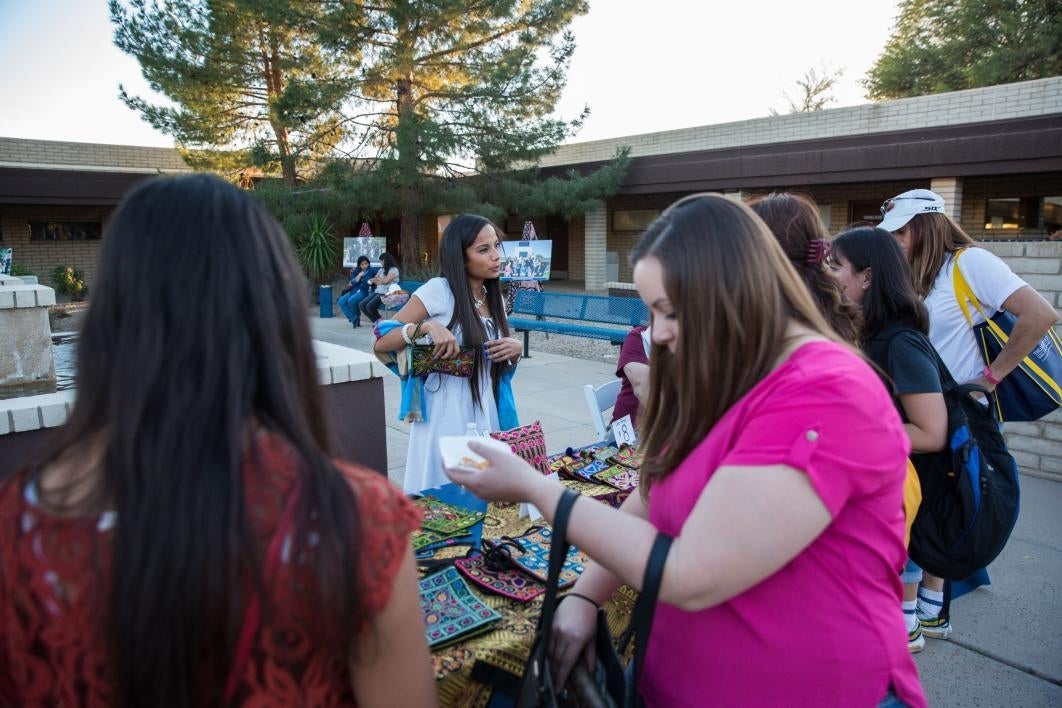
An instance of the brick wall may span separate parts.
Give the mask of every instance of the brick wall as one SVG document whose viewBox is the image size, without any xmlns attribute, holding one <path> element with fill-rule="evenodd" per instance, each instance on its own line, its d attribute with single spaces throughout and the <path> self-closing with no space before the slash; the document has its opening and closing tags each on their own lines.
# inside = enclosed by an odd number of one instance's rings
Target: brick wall
<svg viewBox="0 0 1062 708">
<path fill-rule="evenodd" d="M 1031 81 L 840 108 L 659 132 L 564 145 L 541 161 L 542 166 L 568 165 L 610 159 L 619 147 L 630 146 L 632 156 L 655 155 L 885 132 L 1048 115 L 1062 112 L 1062 76 Z"/>
<path fill-rule="evenodd" d="M 994 230 L 985 228 L 987 200 L 991 198 L 1062 196 L 1062 171 L 1057 172 L 1016 175 L 1003 177 L 970 177 L 963 180 L 962 189 L 963 193 L 961 223 L 964 229 L 973 237 L 979 239 L 1024 238 L 1043 238 L 1044 230 L 1036 225 L 1021 229 Z"/>
<path fill-rule="evenodd" d="M 13 249 L 13 263 L 27 268 L 40 278 L 40 283 L 51 286 L 51 271 L 58 265 L 71 266 L 84 271 L 86 283 L 91 292 L 94 283 L 97 257 L 101 240 L 81 241 L 30 241 L 28 221 L 35 220 L 52 220 L 100 221 L 105 226 L 113 211 L 113 207 L 81 206 L 0 206 L 0 247 Z"/>
<path fill-rule="evenodd" d="M 1030 423 L 1006 423 L 1004 429 L 1008 445 L 1023 472 L 1062 480 L 1062 411 L 1057 411 L 1042 420 Z M 981 244 L 1005 260 L 1014 272 L 1039 291 L 1062 315 L 1062 242 L 988 242 Z M 1062 336 L 1062 325 L 1056 325 L 1055 330 Z"/>
<path fill-rule="evenodd" d="M 0 163 L 24 163 L 28 165 L 79 166 L 89 168 L 122 168 L 135 171 L 139 170 L 190 171 L 175 149 L 88 143 L 0 138 Z"/>
</svg>

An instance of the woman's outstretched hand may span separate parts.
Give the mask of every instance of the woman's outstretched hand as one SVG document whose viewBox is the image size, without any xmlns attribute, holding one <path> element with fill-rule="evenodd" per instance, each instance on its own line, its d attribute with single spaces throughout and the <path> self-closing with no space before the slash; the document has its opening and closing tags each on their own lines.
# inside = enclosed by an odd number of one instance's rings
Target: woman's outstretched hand
<svg viewBox="0 0 1062 708">
<path fill-rule="evenodd" d="M 560 485 L 554 480 L 548 479 L 512 452 L 506 444 L 487 440 L 472 440 L 467 444 L 471 450 L 485 459 L 486 463 L 483 469 L 461 466 L 444 468 L 447 475 L 452 481 L 469 489 L 478 497 L 486 501 L 534 502 L 538 493 L 546 485 Z"/>
</svg>

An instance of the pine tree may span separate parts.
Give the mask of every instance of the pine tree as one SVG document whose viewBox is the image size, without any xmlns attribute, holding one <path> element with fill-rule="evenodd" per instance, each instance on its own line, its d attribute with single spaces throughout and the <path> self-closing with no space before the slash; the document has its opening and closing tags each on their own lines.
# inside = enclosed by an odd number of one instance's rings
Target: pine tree
<svg viewBox="0 0 1062 708">
<path fill-rule="evenodd" d="M 894 99 L 1062 75 L 1062 4 L 1056 0 L 902 0 L 896 27 L 885 50 L 869 72 L 864 83 L 872 99 Z"/>
<path fill-rule="evenodd" d="M 116 46 L 137 59 L 151 88 L 169 98 L 169 105 L 158 105 L 120 89 L 120 98 L 155 128 L 174 137 L 186 160 L 194 166 L 230 174 L 250 166 L 280 170 L 286 185 L 296 186 L 301 168 L 343 140 L 345 133 L 340 108 L 352 88 L 351 74 L 358 55 L 331 55 L 319 47 L 315 29 L 324 14 L 321 3 L 274 0 L 132 0 L 127 5 L 111 0 L 109 4 Z"/>
<path fill-rule="evenodd" d="M 198 164 L 216 169 L 248 164 L 281 166 L 285 186 L 301 185 L 314 196 L 295 199 L 270 188 L 265 203 L 287 211 L 285 220 L 307 202 L 352 211 L 401 217 L 401 256 L 406 265 L 417 262 L 424 214 L 474 209 L 494 218 L 507 214 L 579 214 L 618 188 L 627 160 L 625 151 L 597 172 L 540 180 L 534 163 L 579 128 L 588 110 L 568 121 L 553 116 L 575 45 L 567 25 L 588 8 L 586 0 L 379 0 L 371 5 L 353 0 L 321 3 L 307 0 L 130 0 L 127 8 L 111 0 L 116 45 L 137 58 L 152 87 L 170 98 L 172 106 L 157 106 L 122 92 L 123 99 L 154 126 L 173 136 Z"/>
<path fill-rule="evenodd" d="M 576 43 L 566 26 L 588 8 L 586 0 L 381 0 L 371 8 L 348 3 L 331 15 L 324 41 L 338 51 L 364 51 L 351 121 L 361 129 L 358 144 L 374 147 L 375 175 L 356 169 L 350 178 L 378 184 L 381 176 L 395 189 L 396 205 L 386 196 L 378 206 L 396 206 L 401 218 L 401 253 L 406 264 L 418 255 L 423 215 L 438 210 L 476 209 L 495 216 L 503 212 L 539 213 L 583 211 L 595 198 L 615 191 L 622 176 L 625 156 L 606 168 L 605 174 L 540 183 L 528 166 L 578 129 L 588 110 L 568 122 L 553 116 Z M 539 212 L 520 211 L 529 208 L 545 209 Z M 370 183 L 365 189 L 379 191 Z"/>
</svg>

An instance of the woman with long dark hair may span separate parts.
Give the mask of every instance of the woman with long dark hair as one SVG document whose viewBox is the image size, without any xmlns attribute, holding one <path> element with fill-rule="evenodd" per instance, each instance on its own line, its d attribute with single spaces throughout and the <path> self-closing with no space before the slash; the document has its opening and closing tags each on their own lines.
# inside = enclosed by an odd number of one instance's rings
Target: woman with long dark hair
<svg viewBox="0 0 1062 708">
<path fill-rule="evenodd" d="M 863 315 L 863 333 L 860 344 L 868 356 L 886 375 L 896 398 L 896 405 L 911 443 L 911 451 L 917 455 L 942 451 L 947 443 L 948 418 L 941 377 L 934 348 L 928 339 L 928 312 L 914 288 L 911 272 L 902 250 L 890 234 L 880 228 L 862 227 L 842 232 L 833 242 L 830 263 L 831 271 L 843 288 L 847 298 L 861 307 Z M 922 573 L 919 567 L 908 559 L 902 578 L 904 585 L 903 607 L 910 651 L 917 652 L 924 647 L 923 627 L 917 614 L 919 583 L 925 581 L 927 591 L 940 592 L 943 588 L 943 580 Z"/>
<path fill-rule="evenodd" d="M 798 193 L 772 193 L 752 198 L 748 203 L 754 212 L 765 222 L 779 242 L 786 255 L 808 288 L 823 315 L 836 333 L 846 342 L 854 345 L 858 345 L 860 313 L 857 305 L 846 301 L 835 279 L 830 276 L 825 264 L 829 249 L 829 236 L 822 222 L 815 202 L 808 197 Z"/>
<path fill-rule="evenodd" d="M 11 705 L 221 706 L 259 703 L 372 706 L 390 702 L 423 705 L 434 701 L 430 661 L 419 617 L 415 567 L 407 535 L 420 521 L 410 504 L 378 473 L 330 457 L 301 276 L 285 233 L 253 198 L 213 176 L 193 175 L 149 181 L 128 195 L 112 218 L 102 244 L 92 301 L 80 336 L 77 402 L 50 455 L 0 486 L 0 695 Z"/>
<path fill-rule="evenodd" d="M 428 375 L 424 381 L 420 412 L 407 417 L 412 422 L 403 488 L 408 492 L 415 492 L 446 482 L 438 445 L 438 437 L 465 434 L 468 423 L 475 423 L 480 433 L 513 427 L 516 423 L 499 414 L 499 397 L 522 353 L 522 344 L 510 336 L 499 279 L 501 230 L 483 216 L 463 214 L 453 219 L 444 231 L 440 244 L 440 276 L 430 280 L 416 290 L 395 318 L 400 325 L 378 334 L 375 352 L 396 352 L 423 335 L 431 340 L 436 358 L 455 358 L 462 346 L 474 348 L 472 374 L 468 378 L 438 373 Z"/>
<path fill-rule="evenodd" d="M 883 700 L 925 706 L 916 668 L 904 642 L 898 570 L 904 559 L 901 501 L 908 442 L 885 388 L 870 367 L 830 329 L 798 274 L 765 224 L 745 205 L 720 195 L 692 195 L 672 205 L 644 234 L 632 254 L 635 286 L 652 314 L 650 394 L 642 420 L 644 457 L 640 494 L 632 494 L 619 511 L 580 496 L 572 509 L 567 536 L 593 560 L 557 610 L 551 654 L 560 683 L 591 642 L 597 610 L 623 582 L 639 588 L 658 532 L 675 538 L 665 563 L 640 686 L 649 706 L 689 706 L 709 701 L 716 706 L 779 705 L 878 706 Z M 451 478 L 487 500 L 530 501 L 552 521 L 563 488 L 512 454 L 475 441 L 469 446 L 489 462 L 485 469 L 448 468 Z"/>
<path fill-rule="evenodd" d="M 384 252 L 380 256 L 381 266 L 376 274 L 368 280 L 369 284 L 375 287 L 374 291 L 361 301 L 358 308 L 373 324 L 380 319 L 379 311 L 382 301 L 382 297 L 387 294 L 392 284 L 397 284 L 400 274 L 397 262 L 390 253 Z"/>
</svg>

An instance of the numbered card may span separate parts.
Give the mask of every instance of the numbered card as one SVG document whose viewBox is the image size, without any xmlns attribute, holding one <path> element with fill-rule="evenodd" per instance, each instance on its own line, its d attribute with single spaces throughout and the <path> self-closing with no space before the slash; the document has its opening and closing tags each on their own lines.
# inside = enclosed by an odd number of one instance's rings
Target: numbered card
<svg viewBox="0 0 1062 708">
<path fill-rule="evenodd" d="M 612 431 L 615 437 L 616 445 L 624 445 L 635 446 L 637 443 L 637 438 L 635 430 L 629 414 L 612 423 Z"/>
</svg>

